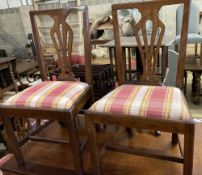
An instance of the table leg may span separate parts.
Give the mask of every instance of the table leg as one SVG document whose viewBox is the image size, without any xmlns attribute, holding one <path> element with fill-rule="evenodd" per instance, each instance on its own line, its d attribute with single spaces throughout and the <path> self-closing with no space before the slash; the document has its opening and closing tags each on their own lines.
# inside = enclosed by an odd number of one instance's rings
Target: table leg
<svg viewBox="0 0 202 175">
<path fill-rule="evenodd" d="M 195 56 L 199 55 L 197 53 L 198 48 L 198 44 L 196 42 L 195 47 Z"/>
<path fill-rule="evenodd" d="M 129 77 L 129 81 L 133 80 L 132 79 L 132 71 L 131 58 L 131 50 L 133 49 L 129 48 L 128 49 L 128 65 Z"/>
<path fill-rule="evenodd" d="M 194 104 L 200 104 L 200 97 L 201 83 L 200 84 L 201 79 L 201 77 L 200 79 L 201 73 L 199 72 L 193 72 L 193 77 L 192 86 L 193 100 Z"/>
<path fill-rule="evenodd" d="M 187 88 L 187 80 L 188 74 L 187 76 L 187 71 L 184 71 L 184 81 L 185 79 L 184 86 L 184 93 L 186 96 Z"/>
<path fill-rule="evenodd" d="M 136 70 L 138 73 L 142 73 L 143 71 L 143 67 L 141 59 L 140 52 L 137 46 L 136 48 Z"/>
<path fill-rule="evenodd" d="M 162 76 L 163 80 L 165 78 L 166 70 L 166 69 L 168 65 L 168 46 L 164 46 L 163 48 L 162 46 L 162 64 L 161 71 L 163 78 Z"/>
<path fill-rule="evenodd" d="M 113 71 L 114 71 L 114 67 L 113 58 L 113 48 L 109 48 L 109 52 L 110 64 Z"/>
<path fill-rule="evenodd" d="M 128 80 L 127 75 L 128 75 L 127 70 L 127 66 L 126 53 L 126 48 L 122 48 L 122 57 L 124 66 L 125 78 L 126 82 Z"/>
<path fill-rule="evenodd" d="M 7 85 L 2 72 L 0 70 L 0 79 L 1 83 L 0 84 L 2 87 L 6 87 Z"/>
<path fill-rule="evenodd" d="M 18 90 L 17 84 L 13 73 L 13 70 L 11 62 L 8 62 L 9 69 L 12 81 L 12 82 L 14 86 L 15 91 L 17 94 Z"/>
<path fill-rule="evenodd" d="M 202 42 L 200 45 L 200 65 L 202 65 Z"/>
</svg>

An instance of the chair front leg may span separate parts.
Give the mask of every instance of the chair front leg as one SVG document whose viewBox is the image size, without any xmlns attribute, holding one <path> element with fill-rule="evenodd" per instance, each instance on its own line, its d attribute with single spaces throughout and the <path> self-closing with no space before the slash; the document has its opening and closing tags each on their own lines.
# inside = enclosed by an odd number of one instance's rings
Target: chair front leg
<svg viewBox="0 0 202 175">
<path fill-rule="evenodd" d="M 96 132 L 94 123 L 91 121 L 90 117 L 86 115 L 86 125 L 88 136 L 89 142 L 89 146 L 91 158 L 91 165 L 93 170 L 91 171 L 93 171 L 93 175 L 101 175 L 100 162 L 100 157 L 97 149 L 96 142 Z"/>
<path fill-rule="evenodd" d="M 202 42 L 200 45 L 200 65 L 202 65 Z"/>
<path fill-rule="evenodd" d="M 79 137 L 77 129 L 76 120 L 76 115 L 75 117 L 72 113 L 69 118 L 68 116 L 67 119 L 67 127 L 69 134 L 70 145 L 74 161 L 74 165 L 76 173 L 76 175 L 83 175 L 82 157 L 82 154 L 80 148 Z"/>
<path fill-rule="evenodd" d="M 8 147 L 15 156 L 15 157 L 17 161 L 18 165 L 23 165 L 24 163 L 24 159 L 21 152 L 20 147 L 17 140 L 16 136 L 14 132 L 10 118 L 6 117 L 7 116 L 2 116 L 3 120 L 4 128 L 6 132 L 7 136 L 6 143 Z"/>
<path fill-rule="evenodd" d="M 187 124 L 185 128 L 184 141 L 184 162 L 183 171 L 183 175 L 192 175 L 193 167 L 193 162 L 194 146 L 194 139 L 195 125 L 193 124 Z"/>
</svg>

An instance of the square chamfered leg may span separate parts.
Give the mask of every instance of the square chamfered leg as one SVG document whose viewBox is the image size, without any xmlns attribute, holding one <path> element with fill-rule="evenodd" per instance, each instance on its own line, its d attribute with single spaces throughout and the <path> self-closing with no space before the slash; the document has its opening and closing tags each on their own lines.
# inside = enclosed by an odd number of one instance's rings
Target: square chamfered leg
<svg viewBox="0 0 202 175">
<path fill-rule="evenodd" d="M 95 175 L 101 175 L 100 162 L 99 152 L 98 151 L 96 141 L 96 130 L 95 128 L 96 126 L 91 119 L 91 116 L 86 115 L 86 124 L 88 136 L 89 149 L 90 151 L 91 158 L 92 174 Z"/>
<path fill-rule="evenodd" d="M 192 175 L 193 167 L 193 163 L 194 147 L 194 141 L 195 129 L 195 125 L 191 123 L 190 124 L 186 124 L 185 126 L 184 141 L 184 158 L 183 171 L 183 175 Z"/>
<path fill-rule="evenodd" d="M 75 114 L 70 113 L 70 115 L 66 117 L 67 125 L 69 127 L 67 127 L 69 134 L 69 138 L 71 151 L 73 156 L 74 165 L 76 173 L 76 175 L 83 175 L 83 171 L 82 158 L 82 154 L 80 148 L 79 137 L 77 129 L 76 118 L 78 116 L 73 115 Z"/>
</svg>

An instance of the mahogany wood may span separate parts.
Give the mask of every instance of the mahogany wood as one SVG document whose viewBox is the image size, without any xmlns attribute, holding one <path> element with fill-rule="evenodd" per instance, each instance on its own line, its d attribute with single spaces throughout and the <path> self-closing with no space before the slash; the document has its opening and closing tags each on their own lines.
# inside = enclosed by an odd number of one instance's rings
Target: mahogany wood
<svg viewBox="0 0 202 175">
<path fill-rule="evenodd" d="M 112 5 L 112 11 L 114 31 L 116 51 L 115 50 L 116 58 L 115 62 L 117 71 L 117 80 L 119 85 L 126 84 L 126 69 L 122 55 L 123 55 L 123 51 L 121 47 L 118 19 L 117 15 L 119 10 L 130 9 L 138 9 L 141 14 L 141 19 L 137 22 L 133 22 L 132 24 L 135 34 L 135 36 L 142 60 L 143 68 L 143 73 L 141 76 L 141 80 L 146 84 L 154 84 L 159 81 L 156 76 L 154 67 L 157 64 L 158 52 L 163 40 L 165 27 L 157 15 L 162 6 L 183 3 L 184 5 L 184 10 L 181 36 L 179 54 L 179 58 L 177 80 L 177 86 L 182 88 L 182 84 L 184 69 L 184 62 L 186 53 L 187 35 L 188 32 L 190 0 L 153 0 L 155 1 L 136 2 L 117 4 Z M 192 175 L 193 163 L 193 154 L 194 132 L 195 124 L 191 119 L 188 121 L 176 120 L 154 119 L 148 117 L 146 118 L 139 116 L 135 116 L 97 112 L 90 111 L 86 111 L 87 129 L 89 138 L 89 142 L 91 157 L 92 169 L 94 175 L 101 175 L 100 152 L 97 147 L 97 138 L 95 130 L 95 124 L 99 124 L 116 125 L 126 127 L 139 129 L 156 130 L 173 133 L 172 138 L 173 145 L 177 144 L 176 134 L 180 134 L 184 135 L 184 147 L 183 156 L 169 156 L 152 150 L 148 151 L 147 149 L 141 148 L 136 149 L 130 146 L 116 145 L 110 145 L 111 150 L 129 154 L 133 154 L 176 162 L 183 163 L 183 175 Z M 146 27 L 146 23 L 148 20 L 152 21 L 152 32 L 151 37 L 147 37 Z M 160 27 L 160 34 L 157 36 L 157 31 Z M 144 170 L 142 168 L 142 172 L 138 174 L 143 174 Z"/>
<path fill-rule="evenodd" d="M 51 175 L 74 175 L 74 170 L 70 148 L 67 144 L 55 144 L 31 141 L 21 149 L 25 157 L 26 164 L 23 166 L 18 166 L 14 157 L 5 163 L 1 168 L 4 175 L 20 175 L 42 175 L 46 174 Z M 128 154 L 121 153 L 108 150 L 105 150 L 105 154 L 101 158 L 102 171 L 103 175 L 143 175 L 181 175 L 183 168 L 181 164 L 172 162 L 138 156 L 132 156 Z M 161 132 L 162 136 L 158 137 L 153 136 L 153 132 L 147 131 L 136 131 L 136 136 L 131 139 L 128 139 L 127 135 L 122 135 L 114 142 L 119 145 L 129 146 L 133 146 L 135 145 L 139 147 L 150 148 L 163 151 L 167 154 L 181 156 L 180 151 L 177 145 L 173 145 L 169 140 L 172 136 L 168 133 Z M 202 149 L 201 151 L 202 143 L 202 123 L 198 123 L 196 126 L 196 134 L 194 150 L 194 166 L 193 175 L 202 175 Z M 44 137 L 51 136 L 53 138 L 68 138 L 65 128 L 60 127 L 57 122 L 55 122 L 43 130 L 38 136 Z M 107 141 L 116 134 L 116 127 L 110 126 L 106 128 L 106 132 L 101 132 L 97 133 L 98 147 L 100 148 Z M 92 173 L 88 144 L 82 156 L 84 163 L 84 174 L 87 175 L 93 174 Z M 80 118 L 82 128 L 80 127 L 79 132 L 81 139 L 85 134 L 86 132 L 83 125 L 83 117 Z M 179 137 L 180 143 L 183 143 L 183 138 L 180 134 Z"/>
<path fill-rule="evenodd" d="M 61 59 L 63 64 L 61 73 L 59 76 L 60 80 L 67 81 L 71 81 L 75 79 L 71 70 L 71 63 L 70 59 L 71 55 L 73 38 L 73 31 L 71 27 L 67 22 L 66 19 L 70 13 L 80 12 L 83 17 L 83 23 L 82 30 L 84 41 L 85 72 L 85 80 L 89 85 L 89 86 L 84 93 L 75 103 L 69 110 L 61 109 L 52 109 L 34 108 L 24 107 L 8 106 L 0 105 L 0 112 L 3 119 L 4 124 L 6 133 L 8 137 L 7 142 L 8 146 L 10 150 L 15 156 L 19 166 L 29 166 L 29 165 L 24 158 L 24 155 L 21 151 L 22 148 L 27 145 L 29 140 L 32 140 L 40 142 L 48 142 L 53 144 L 58 143 L 64 144 L 69 142 L 71 152 L 74 156 L 71 161 L 72 161 L 75 168 L 75 173 L 78 175 L 83 175 L 82 161 L 81 156 L 86 143 L 86 139 L 84 139 L 84 143 L 80 144 L 79 137 L 77 131 L 77 126 L 76 119 L 78 114 L 83 107 L 87 101 L 92 99 L 92 92 L 91 88 L 92 82 L 91 67 L 90 44 L 89 27 L 88 10 L 87 6 L 80 6 L 78 7 L 74 7 L 50 10 L 31 11 L 30 15 L 37 55 L 42 80 L 48 80 L 47 72 L 45 68 L 43 56 L 41 46 L 39 34 L 36 21 L 36 18 L 42 15 L 46 15 L 50 16 L 53 20 L 53 26 L 50 31 L 53 43 L 56 49 L 58 59 Z M 49 137 L 45 137 L 35 136 L 48 127 L 54 120 L 63 121 L 67 126 L 66 130 L 68 131 L 69 135 L 69 141 L 67 141 L 67 138 L 56 139 L 52 139 Z M 36 120 L 36 130 L 30 130 L 30 126 L 28 122 L 27 122 L 30 117 Z M 50 121 L 43 125 L 39 120 L 46 119 Z M 14 119 L 14 128 L 13 127 L 11 123 L 10 117 Z M 20 133 L 20 134 L 16 136 L 14 129 Z M 41 172 L 45 172 L 44 170 Z"/>
<path fill-rule="evenodd" d="M 124 65 L 127 69 L 125 77 L 127 83 L 128 82 L 136 84 L 139 83 L 148 83 L 148 81 L 145 82 L 145 80 L 141 79 L 141 75 L 143 71 L 143 67 L 142 65 L 140 51 L 139 51 L 137 42 L 134 36 L 127 37 L 123 36 L 121 37 L 120 38 L 120 43 L 123 50 L 122 52 L 123 54 L 123 63 Z M 173 39 L 174 38 L 168 36 L 164 36 L 161 43 L 159 50 L 160 54 L 161 52 L 161 57 L 158 53 L 158 58 L 155 66 L 152 61 L 152 63 L 155 68 L 154 72 L 155 72 L 157 80 L 156 80 L 158 84 L 163 82 L 163 80 L 165 76 L 166 69 L 168 65 L 168 47 L 172 41 Z M 114 66 L 113 62 L 114 58 L 113 55 L 115 48 L 115 41 L 113 40 L 109 42 L 100 46 L 105 47 L 107 47 L 109 50 L 110 63 Z M 136 54 L 136 66 L 132 66 L 131 61 L 133 61 L 130 56 L 135 52 Z M 158 42 L 157 41 L 155 39 L 154 45 L 156 49 Z M 144 41 L 143 37 L 140 37 L 141 44 L 145 42 Z M 148 35 L 148 40 L 150 40 L 151 36 L 152 35 Z"/>
</svg>

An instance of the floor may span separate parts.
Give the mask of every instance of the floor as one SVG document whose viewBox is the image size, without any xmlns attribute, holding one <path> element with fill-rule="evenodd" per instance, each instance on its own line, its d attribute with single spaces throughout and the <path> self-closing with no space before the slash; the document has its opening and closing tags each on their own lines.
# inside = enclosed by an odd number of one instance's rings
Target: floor
<svg viewBox="0 0 202 175">
<path fill-rule="evenodd" d="M 73 175 L 73 171 L 72 156 L 67 145 L 63 144 L 55 144 L 36 142 L 31 142 L 23 148 L 23 152 L 25 156 L 26 166 L 18 167 L 14 158 L 11 159 L 8 164 L 3 166 L 3 170 L 12 169 L 12 171 L 18 171 L 22 175 L 25 171 L 28 175 L 30 171 L 34 174 L 40 172 L 44 172 L 37 175 L 45 175 L 43 174 L 46 170 L 49 175 L 55 175 L 56 170 L 58 175 Z M 102 167 L 102 175 L 182 175 L 182 165 L 177 163 L 173 163 L 166 161 L 158 160 L 137 156 L 133 156 L 125 154 L 113 152 L 106 149 L 101 161 Z M 136 132 L 135 137 L 129 140 L 125 134 L 121 136 L 116 143 L 123 145 L 136 146 L 140 146 L 148 148 L 152 148 L 156 150 L 160 150 L 173 155 L 180 155 L 179 147 L 171 145 L 171 135 L 166 133 L 162 133 L 160 137 L 153 136 L 153 131 L 145 131 L 141 130 Z M 193 175 L 202 175 L 202 152 L 201 148 L 202 144 L 202 140 L 200 136 L 202 135 L 202 123 L 198 123 L 196 127 L 195 151 L 194 158 L 194 171 Z M 48 136 L 52 138 L 60 139 L 65 137 L 66 139 L 67 136 L 65 131 L 59 127 L 58 123 L 55 122 L 40 134 L 40 136 Z M 113 126 L 108 126 L 106 130 L 97 134 L 98 140 L 98 145 L 100 146 L 113 135 L 115 130 Z M 83 155 L 83 162 L 85 171 L 85 175 L 91 174 L 90 155 L 89 157 L 88 146 Z M 82 128 L 80 131 L 80 135 L 84 135 L 85 132 Z"/>
</svg>

